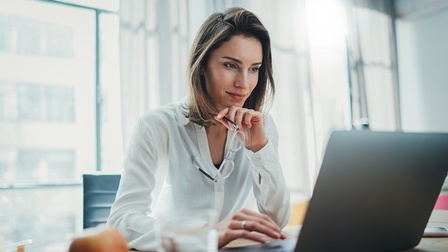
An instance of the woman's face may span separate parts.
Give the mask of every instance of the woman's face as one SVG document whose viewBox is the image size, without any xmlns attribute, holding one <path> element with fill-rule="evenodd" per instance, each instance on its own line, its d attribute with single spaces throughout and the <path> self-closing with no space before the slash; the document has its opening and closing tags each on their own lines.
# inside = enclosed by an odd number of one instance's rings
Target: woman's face
<svg viewBox="0 0 448 252">
<path fill-rule="evenodd" d="M 253 37 L 246 37 L 242 35 L 237 35 L 232 37 L 229 41 L 225 42 L 210 55 L 208 62 L 204 70 L 204 74 L 206 83 L 206 91 L 213 101 L 215 109 L 219 111 L 227 107 L 233 106 L 242 107 L 256 85 L 258 81 L 259 72 L 262 62 L 262 46 L 259 40 Z"/>
</svg>

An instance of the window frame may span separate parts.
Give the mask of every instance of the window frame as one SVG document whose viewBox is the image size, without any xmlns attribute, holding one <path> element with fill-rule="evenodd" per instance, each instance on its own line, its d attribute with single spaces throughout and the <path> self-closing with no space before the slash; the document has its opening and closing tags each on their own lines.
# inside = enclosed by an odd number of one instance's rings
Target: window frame
<svg viewBox="0 0 448 252">
<path fill-rule="evenodd" d="M 95 118 L 95 133 L 95 153 L 94 155 L 96 160 L 95 169 L 90 172 L 102 172 L 102 163 L 101 130 L 102 124 L 101 120 L 102 116 L 101 111 L 102 102 L 101 95 L 101 55 L 102 50 L 100 42 L 101 27 L 100 26 L 100 16 L 103 14 L 113 14 L 118 16 L 118 11 L 114 11 L 102 8 L 98 8 L 90 6 L 56 0 L 32 0 L 35 2 L 43 2 L 63 6 L 92 11 L 95 17 L 94 25 L 95 53 L 94 57 L 95 59 L 94 65 L 95 65 L 94 73 L 95 77 L 94 93 L 95 101 L 95 112 L 94 110 Z M 74 180 L 73 182 L 64 182 L 64 181 L 52 183 L 39 182 L 39 181 L 28 183 L 17 183 L 13 182 L 0 184 L 0 190 L 5 189 L 17 189 L 42 188 L 60 186 L 78 186 L 82 184 L 81 177 L 78 181 Z"/>
</svg>

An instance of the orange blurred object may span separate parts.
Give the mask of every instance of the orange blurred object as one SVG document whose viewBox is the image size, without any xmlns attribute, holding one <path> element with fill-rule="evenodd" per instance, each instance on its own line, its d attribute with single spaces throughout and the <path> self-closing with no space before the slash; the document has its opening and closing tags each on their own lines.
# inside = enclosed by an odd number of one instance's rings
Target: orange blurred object
<svg viewBox="0 0 448 252">
<path fill-rule="evenodd" d="M 308 201 L 305 202 L 297 203 L 291 205 L 291 215 L 290 219 L 288 223 L 288 226 L 301 225 L 303 224 L 304 216 L 305 218 L 306 211 L 308 207 Z"/>
<path fill-rule="evenodd" d="M 69 248 L 69 252 L 129 252 L 126 239 L 117 230 L 109 228 L 102 231 L 96 234 L 75 238 L 71 243 Z"/>
</svg>

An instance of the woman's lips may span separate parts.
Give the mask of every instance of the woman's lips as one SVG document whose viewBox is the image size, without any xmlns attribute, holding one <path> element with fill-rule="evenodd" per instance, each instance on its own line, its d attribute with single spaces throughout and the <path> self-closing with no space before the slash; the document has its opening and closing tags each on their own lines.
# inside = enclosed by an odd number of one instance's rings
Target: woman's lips
<svg viewBox="0 0 448 252">
<path fill-rule="evenodd" d="M 227 93 L 232 97 L 233 100 L 238 101 L 240 102 L 245 100 L 246 96 L 247 95 L 241 94 L 231 93 Z"/>
</svg>

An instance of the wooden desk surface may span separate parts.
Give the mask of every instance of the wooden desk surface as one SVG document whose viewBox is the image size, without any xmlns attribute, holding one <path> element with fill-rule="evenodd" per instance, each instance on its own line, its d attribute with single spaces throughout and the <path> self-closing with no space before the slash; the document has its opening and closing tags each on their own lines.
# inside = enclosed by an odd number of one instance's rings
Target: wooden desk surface
<svg viewBox="0 0 448 252">
<path fill-rule="evenodd" d="M 419 252 L 448 252 L 448 237 L 423 237 L 419 245 L 413 249 L 406 251 Z M 437 227 L 441 226 L 444 227 L 448 227 L 448 210 L 434 210 L 430 218 L 427 227 Z M 284 232 L 288 235 L 288 239 L 297 239 L 299 225 L 291 225 L 284 228 Z M 257 243 L 249 240 L 243 239 L 238 239 L 230 243 L 225 247 L 240 247 L 252 245 L 257 244 Z M 270 240 L 274 242 L 274 239 Z"/>
<path fill-rule="evenodd" d="M 415 248 L 408 251 L 443 252 L 448 252 L 448 237 L 423 237 L 419 245 Z M 441 226 L 444 227 L 448 227 L 448 210 L 434 210 L 432 214 L 428 223 L 427 227 L 437 227 Z"/>
</svg>

